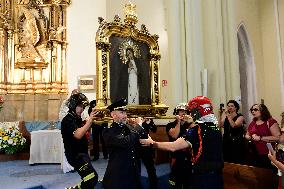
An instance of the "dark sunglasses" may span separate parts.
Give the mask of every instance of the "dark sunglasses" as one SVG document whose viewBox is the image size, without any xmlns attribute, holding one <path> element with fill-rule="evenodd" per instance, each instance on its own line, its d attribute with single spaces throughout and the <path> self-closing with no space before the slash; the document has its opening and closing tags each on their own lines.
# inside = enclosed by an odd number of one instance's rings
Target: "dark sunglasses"
<svg viewBox="0 0 284 189">
<path fill-rule="evenodd" d="M 251 112 L 255 111 L 255 112 L 260 110 L 256 108 L 251 108 L 250 110 Z"/>
</svg>

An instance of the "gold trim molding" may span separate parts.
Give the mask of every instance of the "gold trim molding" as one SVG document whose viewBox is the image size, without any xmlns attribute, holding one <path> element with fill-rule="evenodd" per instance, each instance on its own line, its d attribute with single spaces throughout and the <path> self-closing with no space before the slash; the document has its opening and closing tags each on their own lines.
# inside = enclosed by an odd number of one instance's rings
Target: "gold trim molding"
<svg viewBox="0 0 284 189">
<path fill-rule="evenodd" d="M 0 0 L 0 55 L 1 53 L 0 68 L 1 73 L 0 82 L 0 94 L 10 94 L 27 93 L 31 94 L 48 93 L 67 93 L 67 78 L 66 51 L 67 47 L 66 32 L 66 19 L 67 7 L 71 4 L 70 0 Z"/>
<path fill-rule="evenodd" d="M 107 22 L 101 17 L 99 17 L 99 27 L 96 34 L 96 46 L 97 48 L 96 53 L 97 61 L 96 59 L 97 89 L 96 93 L 97 101 L 97 109 L 104 110 L 106 106 L 111 105 L 111 74 L 111 64 L 126 64 L 127 59 L 126 54 L 126 49 L 130 48 L 133 50 L 135 58 L 139 58 L 143 52 L 144 53 L 147 48 L 147 58 L 150 78 L 149 81 L 150 85 L 148 90 L 150 90 L 151 101 L 147 104 L 135 105 L 127 105 L 128 113 L 133 116 L 156 117 L 166 116 L 165 115 L 169 107 L 162 103 L 160 97 L 160 59 L 161 57 L 158 42 L 158 35 L 154 34 L 155 35 L 150 34 L 147 28 L 143 23 L 139 30 L 135 24 L 139 21 L 136 12 L 136 6 L 129 2 L 125 7 L 125 17 L 122 23 L 120 16 L 115 15 L 112 22 Z M 142 53 L 139 49 L 138 45 L 146 47 Z M 113 46 L 117 46 L 117 52 L 111 52 Z M 112 62 L 111 58 L 115 57 L 118 56 L 116 61 L 120 63 Z M 117 38 L 117 43 L 112 42 L 112 38 Z"/>
</svg>

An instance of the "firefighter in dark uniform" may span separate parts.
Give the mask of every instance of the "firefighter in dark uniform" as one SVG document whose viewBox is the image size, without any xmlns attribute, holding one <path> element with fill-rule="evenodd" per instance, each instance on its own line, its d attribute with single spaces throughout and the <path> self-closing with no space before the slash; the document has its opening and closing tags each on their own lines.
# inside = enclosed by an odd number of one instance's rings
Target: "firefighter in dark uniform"
<svg viewBox="0 0 284 189">
<path fill-rule="evenodd" d="M 138 153 L 140 144 L 139 143 L 139 136 L 138 132 L 134 130 L 132 126 L 126 124 L 127 118 L 126 109 L 127 99 L 122 99 L 115 102 L 108 107 L 111 113 L 112 119 L 113 117 L 113 122 L 108 128 L 103 130 L 103 137 L 108 150 L 109 156 L 108 164 L 106 170 L 103 180 L 103 185 L 104 189 L 141 189 L 140 174 L 140 169 L 139 155 Z"/>
<path fill-rule="evenodd" d="M 169 188 L 172 189 L 177 189 L 190 188 L 190 184 L 192 184 L 192 178 L 191 171 L 192 173 L 191 153 L 189 148 L 178 150 L 170 153 L 171 161 L 171 172 L 169 176 Z M 176 140 L 176 139 L 184 136 L 192 123 L 192 119 L 189 118 L 189 112 L 187 108 L 187 104 L 185 103 L 179 103 L 175 108 L 173 114 L 176 115 L 176 120 L 167 124 L 166 129 L 167 134 L 169 138 L 169 141 L 172 142 Z"/>
<path fill-rule="evenodd" d="M 81 116 L 84 109 L 89 103 L 87 97 L 81 93 L 73 94 L 70 98 L 69 105 L 68 103 L 69 110 L 67 115 L 63 119 L 61 125 L 61 132 L 65 149 L 65 153 L 68 163 L 73 166 L 78 173 L 81 177 L 82 181 L 77 185 L 73 187 L 70 187 L 70 189 L 90 189 L 94 188 L 98 181 L 98 175 L 91 163 L 90 158 L 88 154 L 88 141 L 86 136 L 86 132 L 88 131 L 92 124 L 93 120 L 95 117 L 95 112 L 90 113 L 89 119 L 85 122 L 82 121 Z"/>
<path fill-rule="evenodd" d="M 213 113 L 213 108 L 211 102 L 207 97 L 202 96 L 198 96 L 189 101 L 188 106 L 190 112 L 191 110 L 191 115 L 196 122 L 196 125 L 187 132 L 184 136 L 179 138 L 173 142 L 157 142 L 153 141 L 150 137 L 147 139 L 140 139 L 140 144 L 169 151 L 174 151 L 190 147 L 192 150 L 192 174 L 193 178 L 192 180 L 193 184 L 192 188 L 197 189 L 222 189 L 224 188 L 222 171 L 224 166 L 222 149 L 222 135 L 216 124 L 217 124 L 217 119 Z"/>
<path fill-rule="evenodd" d="M 141 147 L 140 148 L 140 152 L 139 154 L 142 161 L 146 169 L 148 174 L 149 184 L 149 189 L 157 189 L 157 178 L 155 166 L 154 157 L 154 149 L 147 146 L 143 146 Z M 137 125 L 133 128 L 139 133 L 140 139 L 147 139 L 150 132 L 150 131 L 154 133 L 157 131 L 157 127 L 152 119 L 145 119 L 141 125 Z M 134 121 L 137 123 L 139 123 L 139 121 Z"/>
</svg>

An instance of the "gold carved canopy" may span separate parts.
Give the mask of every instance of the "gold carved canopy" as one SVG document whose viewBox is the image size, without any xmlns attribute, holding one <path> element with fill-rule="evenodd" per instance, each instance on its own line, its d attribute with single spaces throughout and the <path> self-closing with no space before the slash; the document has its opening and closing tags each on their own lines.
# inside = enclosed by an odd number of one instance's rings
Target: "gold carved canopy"
<svg viewBox="0 0 284 189">
<path fill-rule="evenodd" d="M 117 14 L 112 22 L 108 22 L 99 16 L 99 27 L 96 34 L 96 46 L 97 62 L 96 60 L 97 88 L 96 94 L 97 102 L 97 106 L 96 108 L 104 110 L 109 105 L 115 101 L 126 97 L 125 90 L 127 93 L 128 72 L 123 70 L 125 66 L 127 71 L 128 61 L 127 50 L 131 48 L 138 72 L 140 66 L 141 74 L 137 73 L 138 77 L 139 91 L 139 104 L 132 105 L 128 105 L 128 113 L 133 116 L 154 117 L 165 116 L 168 107 L 161 102 L 160 89 L 160 54 L 158 42 L 158 35 L 154 34 L 155 35 L 150 34 L 148 30 L 144 24 L 141 25 L 140 30 L 136 25 L 138 21 L 136 10 L 136 6 L 131 3 L 125 5 L 125 17 L 123 22 Z M 123 81 L 122 77 L 126 78 Z"/>
<path fill-rule="evenodd" d="M 66 50 L 67 46 L 66 35 L 66 9 L 70 4 L 70 0 L 0 0 L 0 51 L 1 55 L 0 66 L 1 75 L 0 80 L 0 93 L 4 94 L 19 93 L 67 93 L 66 60 Z"/>
</svg>

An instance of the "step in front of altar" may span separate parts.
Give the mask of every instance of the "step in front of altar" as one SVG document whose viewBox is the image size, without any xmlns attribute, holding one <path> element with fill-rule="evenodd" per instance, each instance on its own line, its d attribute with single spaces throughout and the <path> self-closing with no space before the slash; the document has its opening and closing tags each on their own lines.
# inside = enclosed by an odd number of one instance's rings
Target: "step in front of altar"
<svg viewBox="0 0 284 189">
<path fill-rule="evenodd" d="M 3 161 L 7 161 L 22 160 L 29 160 L 29 156 L 30 156 L 29 152 L 19 152 L 21 153 L 11 154 L 0 154 L 0 162 Z"/>
</svg>

